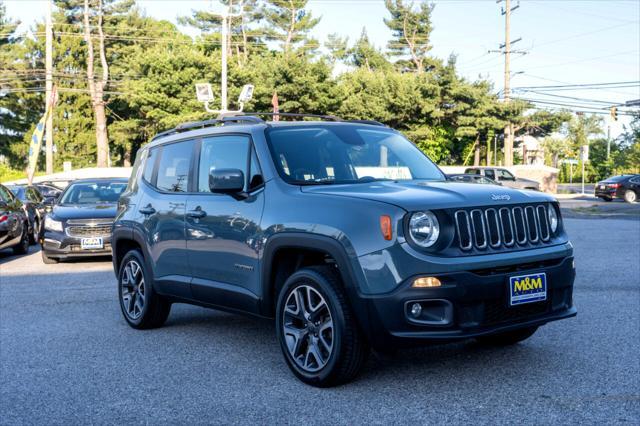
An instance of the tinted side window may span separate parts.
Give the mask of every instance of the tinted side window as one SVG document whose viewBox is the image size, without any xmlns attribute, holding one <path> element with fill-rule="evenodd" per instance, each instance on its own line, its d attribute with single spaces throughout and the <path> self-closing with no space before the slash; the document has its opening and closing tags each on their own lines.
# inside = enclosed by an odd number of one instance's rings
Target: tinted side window
<svg viewBox="0 0 640 426">
<path fill-rule="evenodd" d="M 247 177 L 247 169 L 250 139 L 246 136 L 236 135 L 227 135 L 225 136 L 211 137 L 203 140 L 201 148 L 198 175 L 198 192 L 210 192 L 209 185 L 209 175 L 211 170 L 222 169 L 240 169 Z"/>
<path fill-rule="evenodd" d="M 501 169 L 498 169 L 499 178 L 505 180 L 515 180 L 515 178 L 509 171 Z"/>
<path fill-rule="evenodd" d="M 4 186 L 0 186 L 0 201 L 3 201 L 8 203 L 12 201 L 12 199 L 10 195 L 9 196 L 9 192 Z"/>
<path fill-rule="evenodd" d="M 489 169 L 485 169 L 484 173 L 486 177 L 490 178 L 491 179 L 495 180 L 495 174 L 494 170 Z"/>
<path fill-rule="evenodd" d="M 189 184 L 190 166 L 194 142 L 192 141 L 185 141 L 162 146 L 156 181 L 156 186 L 159 190 L 169 192 L 184 192 L 188 191 Z"/>
</svg>

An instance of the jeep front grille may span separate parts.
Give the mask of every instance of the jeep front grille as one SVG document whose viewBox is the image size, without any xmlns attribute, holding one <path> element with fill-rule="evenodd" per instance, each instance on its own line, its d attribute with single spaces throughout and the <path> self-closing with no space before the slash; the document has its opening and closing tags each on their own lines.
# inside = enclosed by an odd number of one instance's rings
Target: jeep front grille
<svg viewBox="0 0 640 426">
<path fill-rule="evenodd" d="M 489 248 L 495 249 L 548 242 L 551 236 L 548 219 L 548 205 L 528 205 L 520 206 L 493 208 L 477 208 L 466 210 L 457 210 L 454 214 L 454 219 L 458 244 L 460 249 L 467 251 L 474 249 L 483 250 Z"/>
</svg>

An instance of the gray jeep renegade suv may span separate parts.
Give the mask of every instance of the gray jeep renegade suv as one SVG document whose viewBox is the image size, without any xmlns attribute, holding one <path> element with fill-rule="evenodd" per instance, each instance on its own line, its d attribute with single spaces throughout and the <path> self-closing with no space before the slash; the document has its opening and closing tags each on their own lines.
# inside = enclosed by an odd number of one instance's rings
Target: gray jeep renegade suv
<svg viewBox="0 0 640 426">
<path fill-rule="evenodd" d="M 278 339 L 286 362 L 298 379 L 318 387 L 347 382 L 357 374 L 371 348 L 385 353 L 401 346 L 473 338 L 492 344 L 512 344 L 530 337 L 544 323 L 577 315 L 572 303 L 574 272 L 572 246 L 565 233 L 556 200 L 542 193 L 494 186 L 448 182 L 439 168 L 401 134 L 376 122 L 354 122 L 325 117 L 323 121 L 266 122 L 252 114 L 186 124 L 161 134 L 139 151 L 128 187 L 120 198 L 118 215 L 113 228 L 112 250 L 122 312 L 130 326 L 141 329 L 161 326 L 167 318 L 172 303 L 187 303 L 275 319 Z"/>
</svg>

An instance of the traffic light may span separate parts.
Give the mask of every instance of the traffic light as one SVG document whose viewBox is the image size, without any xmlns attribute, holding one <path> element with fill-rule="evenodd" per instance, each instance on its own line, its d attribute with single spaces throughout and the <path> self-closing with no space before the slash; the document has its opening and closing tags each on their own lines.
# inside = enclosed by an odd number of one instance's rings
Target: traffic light
<svg viewBox="0 0 640 426">
<path fill-rule="evenodd" d="M 618 118 L 617 113 L 617 107 L 614 106 L 610 108 L 610 117 L 613 121 L 617 121 Z"/>
</svg>

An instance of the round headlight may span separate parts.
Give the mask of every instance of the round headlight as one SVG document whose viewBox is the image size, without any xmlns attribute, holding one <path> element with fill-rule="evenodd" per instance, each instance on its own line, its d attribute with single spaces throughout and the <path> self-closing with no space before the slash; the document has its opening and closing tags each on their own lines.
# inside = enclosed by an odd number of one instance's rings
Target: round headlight
<svg viewBox="0 0 640 426">
<path fill-rule="evenodd" d="M 549 205 L 548 208 L 548 213 L 549 225 L 551 232 L 551 233 L 555 233 L 558 227 L 558 222 L 559 222 L 557 213 L 555 208 L 553 205 Z"/>
<path fill-rule="evenodd" d="M 431 211 L 420 211 L 412 214 L 409 223 L 409 233 L 414 243 L 421 247 L 426 248 L 433 246 L 439 238 L 440 228 L 437 218 Z"/>
</svg>

